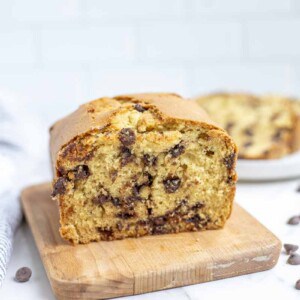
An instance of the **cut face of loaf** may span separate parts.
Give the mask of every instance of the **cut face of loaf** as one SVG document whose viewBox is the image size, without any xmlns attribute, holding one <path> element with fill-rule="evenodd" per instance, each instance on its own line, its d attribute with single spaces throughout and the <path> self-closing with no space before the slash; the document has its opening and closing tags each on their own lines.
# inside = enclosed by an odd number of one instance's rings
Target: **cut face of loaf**
<svg viewBox="0 0 300 300">
<path fill-rule="evenodd" d="M 53 197 L 58 200 L 60 209 L 61 234 L 63 238 L 74 243 L 87 243 L 93 241 L 121 239 L 127 237 L 221 228 L 230 215 L 235 191 L 236 175 L 235 171 L 236 155 L 236 146 L 225 132 L 208 121 L 207 117 L 195 103 L 182 100 L 179 96 L 166 94 L 144 94 L 100 99 L 82 106 L 73 114 L 55 124 L 51 130 L 51 151 L 56 176 L 53 183 Z"/>
<path fill-rule="evenodd" d="M 252 95 L 242 94 L 213 94 L 208 96 L 202 97 L 196 99 L 197 103 L 208 112 L 212 119 L 216 122 L 229 133 L 237 144 L 240 158 L 257 159 L 280 158 L 294 151 L 300 146 L 296 144 L 299 137 L 299 130 L 296 129 L 297 116 L 289 100 L 281 97 L 269 96 L 257 97 Z"/>
</svg>

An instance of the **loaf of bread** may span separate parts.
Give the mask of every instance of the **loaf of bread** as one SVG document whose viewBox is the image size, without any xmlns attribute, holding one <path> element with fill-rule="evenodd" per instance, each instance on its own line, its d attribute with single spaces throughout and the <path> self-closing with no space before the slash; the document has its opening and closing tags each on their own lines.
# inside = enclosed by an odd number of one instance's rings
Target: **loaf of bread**
<svg viewBox="0 0 300 300">
<path fill-rule="evenodd" d="M 50 130 L 51 138 L 51 153 L 55 177 L 53 183 L 53 198 L 59 201 L 61 232 L 63 238 L 75 244 L 103 240 L 112 240 L 149 235 L 222 228 L 230 215 L 235 192 L 236 176 L 235 168 L 236 160 L 236 145 L 224 130 L 216 127 L 194 101 L 187 101 L 174 94 L 140 94 L 98 99 L 82 106 L 75 112 L 54 124 Z"/>
<path fill-rule="evenodd" d="M 212 119 L 223 128 L 232 136 L 238 147 L 239 151 L 239 158 L 252 159 L 270 159 L 279 158 L 298 150 L 300 146 L 300 124 L 300 113 L 296 113 L 296 109 L 298 102 L 293 103 L 290 99 L 276 96 L 264 96 L 260 97 L 247 94 L 232 94 L 220 93 L 196 98 L 197 103 L 206 110 Z"/>
</svg>

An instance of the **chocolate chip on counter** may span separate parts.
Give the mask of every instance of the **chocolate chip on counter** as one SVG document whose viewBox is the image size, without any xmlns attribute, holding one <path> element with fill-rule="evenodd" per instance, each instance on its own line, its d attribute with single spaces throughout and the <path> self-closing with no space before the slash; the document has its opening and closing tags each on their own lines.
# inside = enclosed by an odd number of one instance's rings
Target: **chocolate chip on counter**
<svg viewBox="0 0 300 300">
<path fill-rule="evenodd" d="M 102 194 L 101 194 L 97 196 L 91 201 L 96 205 L 102 205 L 107 202 L 111 201 L 111 196 Z"/>
<path fill-rule="evenodd" d="M 231 155 L 226 156 L 223 160 L 225 165 L 228 170 L 231 170 L 233 167 L 235 160 L 235 158 L 236 154 L 234 153 L 229 154 Z"/>
<path fill-rule="evenodd" d="M 294 253 L 290 255 L 287 261 L 288 264 L 293 265 L 300 265 L 300 255 L 296 253 Z"/>
<path fill-rule="evenodd" d="M 300 222 L 300 216 L 294 216 L 290 218 L 287 222 L 287 224 L 292 225 L 298 225 Z"/>
<path fill-rule="evenodd" d="M 130 149 L 126 147 L 121 147 L 120 151 L 121 157 L 121 165 L 122 167 L 126 165 L 134 160 L 134 155 L 132 154 Z"/>
<path fill-rule="evenodd" d="M 300 290 L 300 279 L 298 280 L 297 281 L 295 285 L 295 288 L 298 290 Z"/>
<path fill-rule="evenodd" d="M 179 177 L 175 176 L 171 176 L 163 180 L 164 188 L 166 193 L 172 193 L 176 192 L 179 187 L 180 187 L 181 181 Z"/>
<path fill-rule="evenodd" d="M 157 157 L 153 156 L 148 155 L 150 154 L 146 154 L 144 155 L 143 156 L 143 161 L 146 167 L 147 166 L 155 166 L 157 162 Z"/>
<path fill-rule="evenodd" d="M 124 128 L 120 131 L 119 135 L 119 139 L 122 144 L 126 147 L 131 146 L 133 144 L 134 144 L 136 138 L 135 135 L 134 131 L 130 128 Z"/>
<path fill-rule="evenodd" d="M 183 152 L 184 154 L 185 149 L 184 145 L 180 143 L 179 143 L 169 150 L 170 155 L 171 153 L 172 158 L 176 158 L 182 154 Z"/>
<path fill-rule="evenodd" d="M 60 177 L 55 183 L 53 188 L 52 197 L 54 197 L 58 195 L 64 194 L 66 191 L 66 187 L 67 179 L 63 177 Z"/>
<path fill-rule="evenodd" d="M 23 267 L 19 269 L 18 269 L 15 275 L 15 281 L 20 282 L 25 282 L 29 281 L 30 277 L 31 277 L 32 273 L 31 269 L 27 267 Z"/>
<path fill-rule="evenodd" d="M 75 179 L 80 180 L 88 178 L 91 174 L 89 170 L 89 167 L 86 165 L 80 165 L 76 167 L 74 171 L 75 171 Z"/>
<path fill-rule="evenodd" d="M 135 111 L 136 109 L 137 111 L 142 113 L 147 110 L 147 109 L 143 107 L 143 106 L 139 104 L 135 104 L 134 107 Z"/>
<path fill-rule="evenodd" d="M 298 245 L 290 244 L 284 244 L 284 248 L 286 251 L 286 253 L 290 255 L 292 253 L 297 251 L 299 247 Z"/>
</svg>

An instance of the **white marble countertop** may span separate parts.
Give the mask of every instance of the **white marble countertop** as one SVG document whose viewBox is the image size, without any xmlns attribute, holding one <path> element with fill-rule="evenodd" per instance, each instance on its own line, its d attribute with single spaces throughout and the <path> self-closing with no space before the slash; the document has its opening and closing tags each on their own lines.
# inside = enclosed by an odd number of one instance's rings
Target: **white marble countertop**
<svg viewBox="0 0 300 300">
<path fill-rule="evenodd" d="M 287 255 L 281 254 L 278 264 L 272 270 L 228 279 L 152 293 L 122 298 L 130 300 L 149 299 L 203 299 L 207 300 L 218 299 L 262 299 L 266 298 L 273 299 L 286 299 L 291 300 L 300 299 L 300 292 L 294 288 L 295 281 L 300 278 L 300 266 L 291 266 L 286 264 Z M 300 180 L 290 180 L 290 181 L 259 183 L 238 183 L 236 201 L 246 209 L 279 237 L 283 243 L 300 243 L 300 226 L 291 226 L 286 224 L 286 220 L 291 216 L 300 212 L 300 193 L 296 193 L 296 188 L 300 184 Z M 11 300 L 19 299 L 26 300 L 54 300 L 55 298 L 53 294 L 32 236 L 27 224 L 23 222 L 16 235 L 13 255 L 9 267 L 6 279 L 0 292 L 0 299 Z M 32 278 L 29 282 L 21 284 L 14 282 L 13 278 L 17 269 L 23 266 L 30 266 L 33 272 Z"/>
</svg>

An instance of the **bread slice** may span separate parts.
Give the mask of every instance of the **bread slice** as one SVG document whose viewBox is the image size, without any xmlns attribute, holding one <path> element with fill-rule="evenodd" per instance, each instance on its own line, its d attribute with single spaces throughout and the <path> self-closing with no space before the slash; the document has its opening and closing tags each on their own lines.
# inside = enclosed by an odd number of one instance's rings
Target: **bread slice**
<svg viewBox="0 0 300 300">
<path fill-rule="evenodd" d="M 141 94 L 99 99 L 81 106 L 78 110 L 55 124 L 51 129 L 51 152 L 55 177 L 53 183 L 53 198 L 58 200 L 60 209 L 61 236 L 75 244 L 103 240 L 112 240 L 147 235 L 222 228 L 230 215 L 235 192 L 236 176 L 235 168 L 237 147 L 226 132 L 214 125 L 196 103 L 185 101 L 179 96 L 172 94 Z"/>
<path fill-rule="evenodd" d="M 200 106 L 208 112 L 212 119 L 228 132 L 233 138 L 239 149 L 239 157 L 249 159 L 272 159 L 282 157 L 292 152 L 297 148 L 295 135 L 296 129 L 296 121 L 297 117 L 289 99 L 275 96 L 267 96 L 259 97 L 247 94 L 235 94 L 219 93 L 197 98 L 195 99 Z"/>
</svg>

